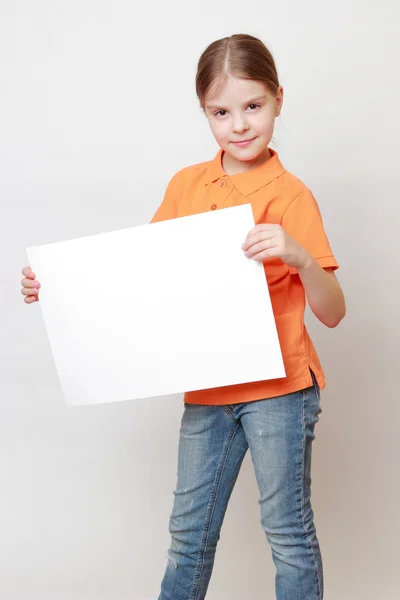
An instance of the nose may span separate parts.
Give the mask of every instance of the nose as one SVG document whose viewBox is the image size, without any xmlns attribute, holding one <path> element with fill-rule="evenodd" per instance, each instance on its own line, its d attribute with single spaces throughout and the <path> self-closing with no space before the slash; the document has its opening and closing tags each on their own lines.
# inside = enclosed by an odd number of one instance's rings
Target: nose
<svg viewBox="0 0 400 600">
<path fill-rule="evenodd" d="M 248 130 L 249 128 L 245 117 L 246 116 L 241 113 L 239 113 L 234 116 L 232 124 L 232 132 L 235 133 L 243 133 L 243 132 Z"/>
</svg>

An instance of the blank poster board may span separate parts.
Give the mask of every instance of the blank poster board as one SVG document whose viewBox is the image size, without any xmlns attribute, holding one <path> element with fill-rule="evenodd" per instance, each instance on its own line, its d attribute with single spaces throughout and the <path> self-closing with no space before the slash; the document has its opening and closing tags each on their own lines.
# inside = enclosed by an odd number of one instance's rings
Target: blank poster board
<svg viewBox="0 0 400 600">
<path fill-rule="evenodd" d="M 101 234 L 29 248 L 27 252 L 30 264 L 41 284 L 40 306 L 64 397 L 68 404 L 90 404 L 139 399 L 182 392 L 283 377 L 285 373 L 263 265 L 244 256 L 241 245 L 254 223 L 251 204 L 239 206 Z"/>
</svg>

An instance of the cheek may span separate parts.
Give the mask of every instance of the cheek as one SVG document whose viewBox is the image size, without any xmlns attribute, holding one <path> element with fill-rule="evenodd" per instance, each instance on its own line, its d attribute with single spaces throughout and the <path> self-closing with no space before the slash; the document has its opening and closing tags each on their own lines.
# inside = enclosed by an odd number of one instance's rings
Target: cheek
<svg viewBox="0 0 400 600">
<path fill-rule="evenodd" d="M 265 125 L 264 130 L 263 130 L 265 135 L 268 137 L 272 137 L 272 136 L 274 132 L 274 124 L 273 122 L 269 122 L 269 123 Z"/>
<path fill-rule="evenodd" d="M 226 138 L 228 134 L 228 130 L 226 123 L 218 122 L 213 121 L 215 122 L 210 122 L 210 127 L 212 132 L 214 136 L 217 140 L 222 140 Z"/>
<path fill-rule="evenodd" d="M 275 117 L 274 113 L 270 106 L 264 107 L 264 109 L 256 113 L 252 114 L 249 120 L 251 126 L 260 131 L 267 131 L 274 127 Z"/>
<path fill-rule="evenodd" d="M 275 121 L 275 115 L 272 113 L 266 116 L 260 124 L 260 127 L 267 133 L 272 133 L 274 129 Z"/>
</svg>

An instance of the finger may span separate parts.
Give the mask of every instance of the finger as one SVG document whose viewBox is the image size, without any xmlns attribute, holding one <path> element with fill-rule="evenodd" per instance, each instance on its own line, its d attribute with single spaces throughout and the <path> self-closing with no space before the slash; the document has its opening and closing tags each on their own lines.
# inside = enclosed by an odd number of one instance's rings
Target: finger
<svg viewBox="0 0 400 600">
<path fill-rule="evenodd" d="M 277 244 L 276 240 L 272 239 L 270 240 L 264 240 L 255 244 L 250 247 L 245 251 L 245 255 L 250 258 L 251 258 L 258 254 L 259 253 L 269 249 L 274 248 L 278 245 Z"/>
<path fill-rule="evenodd" d="M 28 278 L 34 279 L 35 277 L 35 275 L 31 269 L 31 267 L 29 266 L 27 266 L 22 269 L 22 274 L 26 277 L 30 277 Z"/>
<path fill-rule="evenodd" d="M 36 295 L 39 293 L 39 289 L 35 288 L 31 288 L 23 287 L 21 290 L 21 294 L 25 295 L 26 296 L 32 295 Z"/>
<path fill-rule="evenodd" d="M 260 242 L 264 240 L 270 240 L 275 238 L 276 236 L 276 230 L 273 230 L 269 231 L 256 232 L 251 236 L 245 239 L 247 240 L 242 244 L 242 250 L 246 250 L 253 245 Z"/>
<path fill-rule="evenodd" d="M 263 262 L 270 258 L 273 258 L 280 257 L 280 253 L 278 248 L 276 247 L 274 248 L 270 248 L 262 251 L 248 258 L 250 258 L 258 262 Z"/>
<path fill-rule="evenodd" d="M 27 278 L 23 278 L 21 281 L 22 286 L 28 288 L 40 288 L 41 285 L 40 282 L 35 280 L 35 281 L 32 280 Z"/>
<path fill-rule="evenodd" d="M 255 226 L 252 230 L 250 230 L 246 237 L 246 240 L 251 236 L 255 234 L 256 233 L 263 231 L 276 231 L 282 227 L 278 224 L 260 224 Z"/>
<path fill-rule="evenodd" d="M 24 298 L 24 302 L 28 304 L 30 304 L 38 301 L 38 297 L 34 296 L 28 296 Z"/>
</svg>

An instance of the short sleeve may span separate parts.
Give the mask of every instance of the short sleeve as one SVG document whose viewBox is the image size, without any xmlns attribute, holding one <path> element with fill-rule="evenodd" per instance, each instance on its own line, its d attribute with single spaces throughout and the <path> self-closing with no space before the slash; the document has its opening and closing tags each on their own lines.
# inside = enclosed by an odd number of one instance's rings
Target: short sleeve
<svg viewBox="0 0 400 600">
<path fill-rule="evenodd" d="M 165 192 L 163 200 L 156 212 L 150 222 L 153 223 L 168 220 L 178 217 L 179 186 L 178 176 L 180 174 L 178 173 L 173 176 L 168 185 Z"/>
<path fill-rule="evenodd" d="M 339 266 L 333 254 L 329 241 L 325 232 L 322 218 L 320 210 L 316 200 L 311 192 L 308 188 L 304 188 L 290 204 L 284 213 L 281 221 L 281 225 L 286 232 L 311 254 L 318 264 L 324 268 L 328 268 L 337 269 Z M 297 269 L 290 266 L 289 271 L 292 275 L 297 273 Z"/>
</svg>

